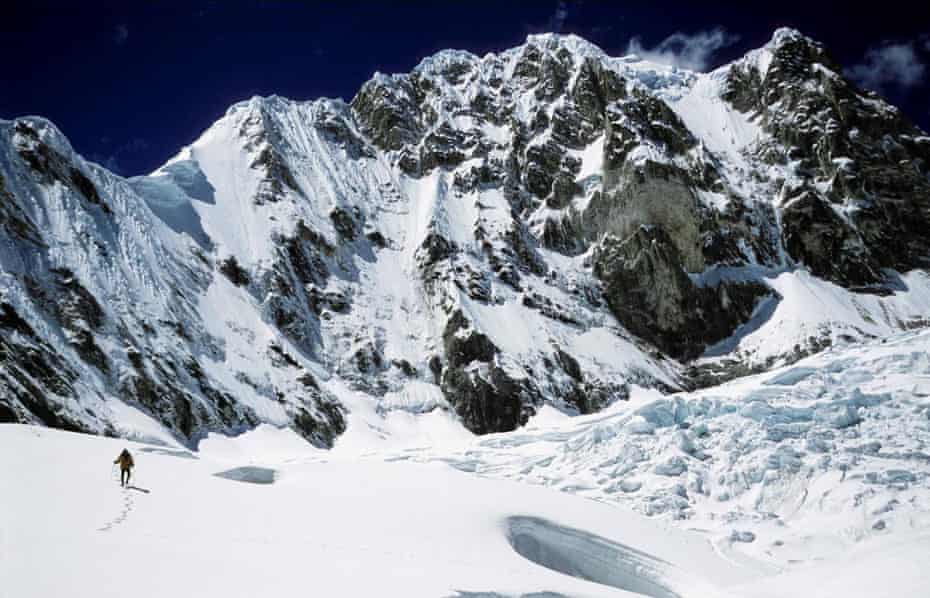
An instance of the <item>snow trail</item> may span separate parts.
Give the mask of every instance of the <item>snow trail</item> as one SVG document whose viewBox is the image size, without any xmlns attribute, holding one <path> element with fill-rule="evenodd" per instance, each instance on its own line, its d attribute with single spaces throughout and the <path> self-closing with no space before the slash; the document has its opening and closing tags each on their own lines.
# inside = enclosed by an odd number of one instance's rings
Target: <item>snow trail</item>
<svg viewBox="0 0 930 598">
<path fill-rule="evenodd" d="M 111 520 L 99 528 L 98 531 L 104 532 L 108 531 L 121 524 L 125 521 L 133 509 L 134 504 L 134 500 L 130 492 L 130 488 L 125 487 L 121 488 L 122 500 L 122 507 L 120 513 Z"/>
</svg>

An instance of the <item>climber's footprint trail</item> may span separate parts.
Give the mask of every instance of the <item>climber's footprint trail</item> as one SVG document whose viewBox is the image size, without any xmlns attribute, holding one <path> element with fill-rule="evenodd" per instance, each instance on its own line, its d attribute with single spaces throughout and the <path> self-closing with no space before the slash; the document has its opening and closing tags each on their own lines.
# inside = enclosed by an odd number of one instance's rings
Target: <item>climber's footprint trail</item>
<svg viewBox="0 0 930 598">
<path fill-rule="evenodd" d="M 129 492 L 130 488 L 122 488 L 122 508 L 119 514 L 113 519 L 98 529 L 98 531 L 105 532 L 124 522 L 134 507 L 134 500 L 132 494 Z"/>
</svg>

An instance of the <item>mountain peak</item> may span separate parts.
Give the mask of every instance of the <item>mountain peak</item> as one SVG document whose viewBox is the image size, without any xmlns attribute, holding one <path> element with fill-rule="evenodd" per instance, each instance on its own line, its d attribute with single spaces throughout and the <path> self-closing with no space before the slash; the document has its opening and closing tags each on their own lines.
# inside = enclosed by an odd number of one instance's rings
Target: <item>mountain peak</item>
<svg viewBox="0 0 930 598">
<path fill-rule="evenodd" d="M 543 48 L 551 49 L 558 48 L 565 48 L 576 54 L 587 55 L 606 56 L 605 52 L 597 45 L 582 37 L 575 34 L 569 34 L 553 33 L 548 33 L 529 34 L 526 39 L 526 45 L 534 45 Z"/>
<path fill-rule="evenodd" d="M 12 128 L 13 135 L 18 139 L 18 143 L 32 144 L 37 143 L 42 143 L 54 149 L 65 156 L 70 156 L 74 153 L 70 142 L 60 129 L 51 121 L 41 116 L 23 116 L 10 121 L 0 120 L 0 124 Z"/>
<path fill-rule="evenodd" d="M 768 42 L 767 46 L 778 47 L 787 43 L 792 43 L 801 42 L 812 45 L 821 46 L 819 42 L 805 35 L 797 29 L 789 27 L 780 27 L 774 31 L 770 41 Z"/>
</svg>

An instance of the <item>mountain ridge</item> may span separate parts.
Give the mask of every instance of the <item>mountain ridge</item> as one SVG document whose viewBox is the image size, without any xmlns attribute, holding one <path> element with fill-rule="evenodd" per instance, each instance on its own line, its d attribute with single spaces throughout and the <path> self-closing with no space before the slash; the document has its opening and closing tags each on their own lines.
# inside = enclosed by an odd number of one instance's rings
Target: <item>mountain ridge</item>
<svg viewBox="0 0 930 598">
<path fill-rule="evenodd" d="M 791 29 L 778 29 L 769 44 L 709 73 L 699 74 L 625 57 L 612 58 L 578 36 L 534 35 L 523 46 L 479 57 L 465 51 L 443 51 L 424 59 L 408 74 L 372 76 L 353 99 L 298 102 L 274 96 L 238 102 L 191 144 L 150 175 L 124 179 L 76 155 L 64 135 L 44 118 L 0 121 L 0 210 L 3 328 L 0 418 L 116 435 L 137 435 L 149 425 L 162 426 L 190 446 L 208 431 L 235 432 L 263 422 L 292 427 L 318 446 L 330 446 L 369 402 L 377 412 L 446 410 L 475 433 L 511 430 L 526 423 L 543 403 L 586 414 L 628 395 L 631 384 L 675 390 L 720 376 L 772 367 L 837 342 L 850 342 L 925 323 L 930 283 L 924 270 L 930 251 L 930 139 L 890 105 L 849 85 L 818 43 Z"/>
</svg>

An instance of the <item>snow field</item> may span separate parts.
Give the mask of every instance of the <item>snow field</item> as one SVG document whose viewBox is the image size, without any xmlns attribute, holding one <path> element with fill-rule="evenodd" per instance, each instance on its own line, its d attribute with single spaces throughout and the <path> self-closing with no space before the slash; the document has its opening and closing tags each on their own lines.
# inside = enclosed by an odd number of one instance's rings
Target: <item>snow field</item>
<svg viewBox="0 0 930 598">
<path fill-rule="evenodd" d="M 228 470 L 228 460 L 242 448 L 257 446 L 248 439 L 206 442 L 199 455 L 108 439 L 17 425 L 0 427 L 3 479 L 16 483 L 4 485 L 2 576 L 9 596 L 162 596 L 167 595 L 234 596 L 314 594 L 349 596 L 374 595 L 443 596 L 487 592 L 508 596 L 541 591 L 567 596 L 629 596 L 612 585 L 634 590 L 648 584 L 666 589 L 659 596 L 696 596 L 689 587 L 714 582 L 735 583 L 749 579 L 748 572 L 721 559 L 697 534 L 671 529 L 632 513 L 541 488 L 467 475 L 440 464 L 424 465 L 353 459 L 326 461 L 324 453 L 306 448 L 300 457 L 275 455 L 274 483 L 253 483 L 214 475 Z M 137 468 L 132 489 L 121 489 L 111 475 L 112 459 L 125 444 L 135 453 Z M 576 561 L 577 571 L 543 556 L 546 550 L 583 556 L 594 551 L 602 564 L 587 558 Z M 603 574 L 616 560 L 625 581 L 605 585 Z M 549 547 L 523 558 L 533 540 Z M 269 457 L 248 452 L 238 462 L 245 468 L 251 455 L 267 462 Z M 643 573 L 637 562 L 661 564 Z M 265 429 L 265 438 L 290 434 Z"/>
</svg>

